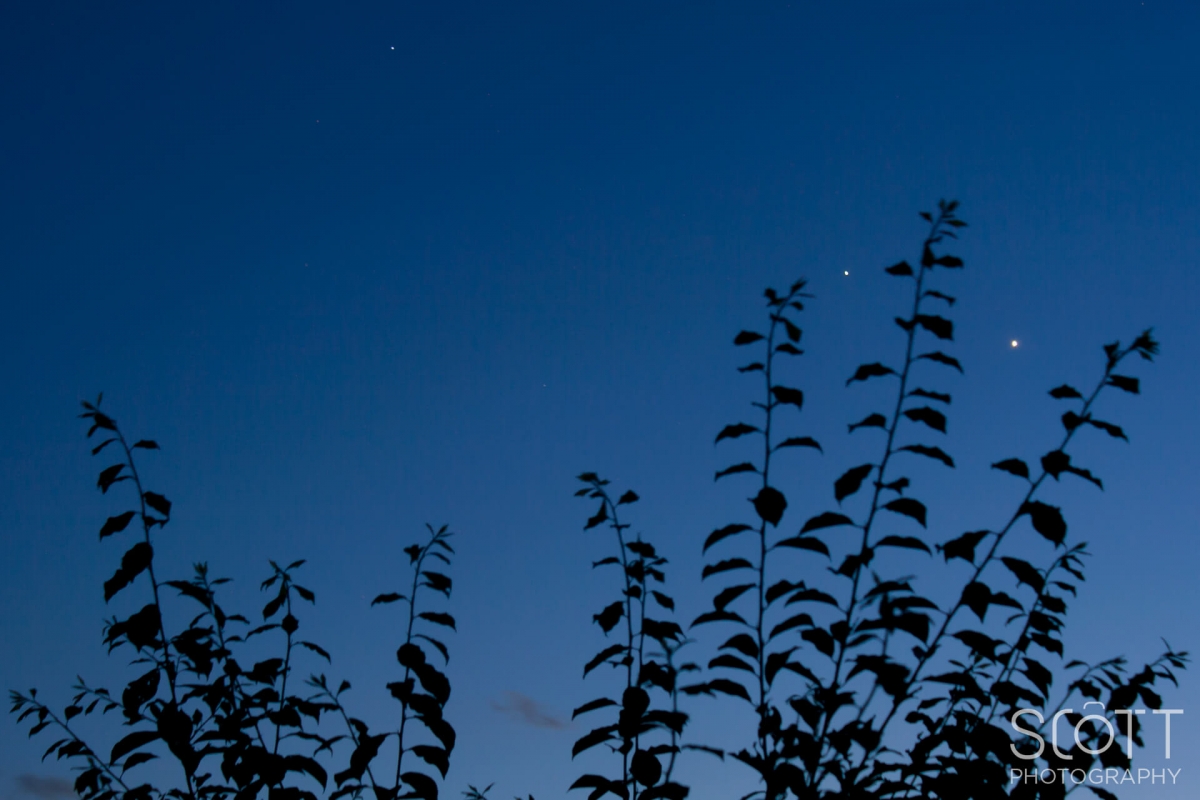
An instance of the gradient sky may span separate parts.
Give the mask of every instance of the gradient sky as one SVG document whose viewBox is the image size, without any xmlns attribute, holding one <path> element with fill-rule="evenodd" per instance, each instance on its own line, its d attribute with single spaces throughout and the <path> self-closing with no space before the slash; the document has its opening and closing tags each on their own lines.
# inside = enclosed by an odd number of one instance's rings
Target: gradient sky
<svg viewBox="0 0 1200 800">
<path fill-rule="evenodd" d="M 1105 493 L 1065 482 L 1048 492 L 1095 554 L 1065 637 L 1071 657 L 1157 656 L 1162 635 L 1178 648 L 1196 650 L 1200 340 L 1200 13 L 1192 3 L 676 3 L 67 3 L 49 0 L 10 6 L 0 27 L 0 261 L 4 271 L 0 473 L 0 683 L 66 701 L 75 673 L 114 687 L 126 671 L 101 648 L 100 620 L 133 604 L 102 608 L 101 585 L 119 561 L 120 545 L 95 541 L 98 525 L 124 501 L 98 494 L 77 403 L 98 393 L 131 436 L 158 439 L 163 451 L 142 459 L 148 485 L 175 501 L 174 518 L 156 545 L 164 571 L 180 576 L 198 559 L 236 580 L 230 605 L 254 610 L 268 560 L 310 559 L 300 576 L 319 598 L 301 624 L 336 656 L 329 674 L 350 679 L 365 718 L 387 720 L 399 612 L 366 609 L 370 597 L 406 581 L 404 547 L 431 521 L 458 531 L 449 716 L 460 730 L 446 794 L 496 781 L 496 796 L 559 797 L 587 763 L 570 763 L 570 708 L 605 692 L 604 676 L 578 681 L 583 662 L 605 642 L 590 618 L 615 592 L 588 563 L 606 554 L 607 538 L 580 530 L 593 505 L 571 499 L 578 471 L 595 470 L 643 496 L 632 521 L 671 558 L 670 583 L 688 620 L 708 602 L 698 579 L 702 536 L 742 508 L 745 486 L 711 480 L 737 453 L 712 447 L 717 429 L 744 416 L 753 386 L 740 381 L 731 336 L 761 320 L 761 289 L 807 276 L 814 295 L 793 380 L 809 397 L 797 429 L 823 439 L 826 456 L 794 460 L 795 503 L 814 512 L 832 506 L 831 481 L 871 443 L 844 433 L 887 389 L 842 386 L 859 362 L 900 359 L 904 345 L 892 321 L 907 301 L 881 267 L 919 254 L 920 211 L 952 196 L 962 201 L 964 271 L 942 285 L 957 296 L 955 353 L 967 372 L 931 378 L 955 395 L 946 442 L 959 470 L 919 474 L 933 542 L 1001 522 L 1018 486 L 986 465 L 1006 456 L 1034 459 L 1057 442 L 1060 407 L 1044 393 L 1062 381 L 1090 385 L 1103 367 L 1100 345 L 1155 325 L 1163 355 L 1138 369 L 1143 396 L 1108 397 L 1102 414 L 1125 427 L 1130 444 L 1091 436 L 1076 458 L 1106 480 Z M 0 724 L 0 798 L 56 797 L 65 768 L 37 762 L 47 743 Z M 1125 792 L 1122 797 L 1194 798 L 1200 782 L 1200 675 L 1189 674 L 1167 703 L 1186 710 L 1173 726 L 1171 766 L 1186 766 L 1179 787 Z M 699 800 L 753 789 L 746 771 L 696 760 L 690 781 Z M 698 701 L 690 710 L 712 731 L 735 724 L 730 704 Z M 1161 733 L 1153 728 L 1145 764 L 1161 767 Z"/>
</svg>

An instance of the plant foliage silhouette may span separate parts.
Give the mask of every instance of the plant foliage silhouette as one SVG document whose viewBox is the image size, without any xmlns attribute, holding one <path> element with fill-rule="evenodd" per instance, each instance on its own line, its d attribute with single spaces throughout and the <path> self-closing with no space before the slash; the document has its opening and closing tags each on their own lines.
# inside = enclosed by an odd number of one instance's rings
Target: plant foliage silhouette
<svg viewBox="0 0 1200 800">
<path fill-rule="evenodd" d="M 228 580 L 210 577 L 207 564 L 196 564 L 191 580 L 161 580 L 155 569 L 152 535 L 170 521 L 172 502 L 144 487 L 134 455 L 137 450 L 159 450 L 157 442 L 141 439 L 131 446 L 113 418 L 100 409 L 100 401 L 83 403 L 89 439 L 98 433 L 107 437 L 92 449 L 93 456 L 115 446 L 121 457 L 101 471 L 96 486 L 103 492 L 128 480 L 136 490 L 137 507 L 108 518 L 100 529 L 100 540 L 120 536 L 136 521 L 142 536 L 128 548 L 113 576 L 104 585 L 105 601 L 140 582 L 148 591 L 149 602 L 129 617 L 112 619 L 104 627 L 109 651 L 128 646 L 140 673 L 118 694 L 79 681 L 76 694 L 60 715 L 38 699 L 36 690 L 11 693 L 12 710 L 19 720 L 32 719 L 31 736 L 51 728 L 59 733 L 42 760 L 53 754 L 80 764 L 74 788 L 83 800 L 249 800 L 265 792 L 272 800 L 316 800 L 316 790 L 332 789 L 329 798 L 360 795 L 369 787 L 377 800 L 437 799 L 437 782 L 421 770 L 401 770 L 404 753 L 411 753 L 445 774 L 454 744 L 454 729 L 441 716 L 450 692 L 448 680 L 429 660 L 421 644 L 431 645 L 442 659 L 449 659 L 445 644 L 416 626 L 454 627 L 453 617 L 438 611 L 417 611 L 417 593 L 422 588 L 450 597 L 451 578 L 426 566 L 430 560 L 449 565 L 452 552 L 446 527 L 430 532 L 429 541 L 406 548 L 415 570 L 410 595 L 384 594 L 375 603 L 408 602 L 406 636 L 397 653 L 404 678 L 387 686 L 402 706 L 397 731 L 372 734 L 363 721 L 349 716 L 340 698 L 351 687 L 344 681 L 332 691 L 325 675 L 314 675 L 306 682 L 316 692 L 307 698 L 293 693 L 297 657 L 307 652 L 329 662 L 331 656 L 317 644 L 298 637 L 297 602 L 316 602 L 312 592 L 294 581 L 294 573 L 305 563 L 271 564 L 273 574 L 261 584 L 272 595 L 262 610 L 263 624 L 251 628 L 248 618 L 229 613 L 217 601 L 217 588 Z M 87 743 L 73 726 L 73 719 L 119 711 L 125 726 L 134 728 L 113 744 L 107 755 Z M 135 769 L 167 754 L 179 765 L 179 779 L 173 787 L 134 782 Z M 185 629 L 170 635 L 163 603 L 168 589 L 200 608 Z M 386 741 L 395 737 L 398 746 L 393 781 L 377 780 L 372 765 Z M 254 662 L 251 668 L 241 652 L 252 657 L 259 636 L 273 635 L 281 654 Z M 321 735 L 318 727 L 323 714 L 336 714 L 348 733 L 332 736 Z M 419 720 L 438 741 L 413 745 L 405 724 Z M 345 740 L 354 746 L 337 748 L 344 768 L 323 766 L 318 759 L 334 760 L 335 747 Z"/>
<path fill-rule="evenodd" d="M 751 418 L 726 425 L 715 436 L 719 448 L 750 448 L 714 476 L 720 487 L 744 484 L 745 515 L 722 523 L 697 544 L 706 558 L 700 584 L 712 587 L 711 606 L 691 619 L 698 638 L 719 634 L 701 665 L 678 659 L 703 647 L 671 619 L 677 604 L 665 591 L 665 557 L 622 517 L 639 498 L 632 490 L 614 497 L 607 480 L 585 471 L 577 495 L 598 504 L 584 526 L 589 536 L 610 531 L 608 554 L 591 565 L 614 577 L 615 598 L 591 618 L 607 642 L 584 666 L 583 678 L 608 682 L 608 692 L 575 708 L 572 717 L 600 721 L 574 743 L 572 755 L 607 752 L 605 773 L 585 772 L 569 788 L 631 800 L 682 800 L 689 795 L 682 754 L 702 751 L 749 772 L 744 800 L 908 798 L 1060 798 L 1073 789 L 1064 784 L 1010 780 L 1013 772 L 1127 767 L 1144 729 L 1138 714 L 1163 708 L 1159 688 L 1187 666 L 1188 653 L 1171 649 L 1135 670 L 1120 656 L 1092 664 L 1067 659 L 1062 635 L 1069 603 L 1085 578 L 1086 543 L 1074 540 L 1051 490 L 1061 480 L 1082 480 L 1102 491 L 1104 482 L 1072 454 L 1082 436 L 1126 440 L 1123 428 L 1099 415 L 1099 399 L 1114 392 L 1140 394 L 1132 364 L 1152 361 L 1160 348 L 1150 331 L 1104 346 L 1102 368 L 1087 393 L 1063 383 L 1048 394 L 1066 405 L 1061 436 L 1034 460 L 1004 454 L 990 466 L 1016 484 L 1009 512 L 973 531 L 937 533 L 936 488 L 915 485 L 913 465 L 957 469 L 945 445 L 952 397 L 940 380 L 963 367 L 952 353 L 955 298 L 936 288 L 942 271 L 964 269 L 962 258 L 943 251 L 966 226 L 952 201 L 920 215 L 928 227 L 916 258 L 885 268 L 904 292 L 909 311 L 895 320 L 903 341 L 902 354 L 859 365 L 845 382 L 849 392 L 879 387 L 878 410 L 847 424 L 850 437 L 874 436 L 877 455 L 832 479 L 832 501 L 805 510 L 788 464 L 798 456 L 810 475 L 827 451 L 797 423 L 806 398 L 792 376 L 798 371 L 806 282 L 767 292 L 763 328 L 738 332 L 732 343 L 756 354 L 737 371 L 760 381 Z M 298 610 L 316 598 L 294 578 L 304 561 L 271 567 L 261 625 L 222 609 L 206 564 L 197 564 L 189 580 L 163 580 L 155 570 L 153 536 L 170 521 L 171 502 L 143 486 L 134 452 L 159 450 L 150 439 L 130 444 L 98 402 L 83 404 L 90 437 L 104 435 L 92 454 L 115 448 L 120 459 L 98 473 L 101 492 L 128 481 L 137 493 L 135 507 L 105 520 L 100 540 L 137 532 L 104 588 L 105 602 L 136 587 L 148 600 L 138 612 L 105 623 L 109 651 L 128 647 L 138 674 L 117 694 L 79 682 L 73 699 L 59 714 L 30 692 L 12 692 L 12 711 L 31 724 L 30 736 L 52 729 L 59 735 L 44 753 L 79 765 L 75 788 L 83 800 L 217 800 L 354 798 L 437 800 L 457 738 L 444 713 L 450 694 L 446 632 L 457 627 L 451 614 L 425 603 L 450 600 L 451 533 L 443 526 L 406 549 L 413 578 L 403 590 L 378 595 L 371 605 L 403 604 L 397 676 L 386 688 L 400 706 L 394 729 L 374 732 L 342 702 L 350 684 L 312 675 L 307 697 L 295 693 L 297 662 L 331 655 L 299 635 Z M 745 705 L 754 721 L 737 748 L 683 742 L 689 706 L 699 695 Z M 128 727 L 105 752 L 91 747 L 73 726 L 76 718 L 113 713 Z M 1033 744 L 1062 717 L 1079 735 L 1068 749 Z M 168 756 L 178 767 L 175 780 L 135 781 L 138 768 Z M 196 615 L 172 635 L 163 597 L 174 592 Z M 1104 705 L 1102 713 L 1085 716 L 1070 706 L 1077 701 Z M 467 798 L 485 799 L 490 785 L 462 792 Z M 1116 796 L 1105 788 L 1087 786 L 1103 799 Z"/>
<path fill-rule="evenodd" d="M 665 583 L 664 560 L 643 537 L 627 538 L 628 523 L 620 522 L 619 509 L 640 499 L 634 491 L 626 491 L 614 502 L 607 489 L 608 482 L 590 472 L 578 476 L 585 485 L 575 495 L 600 501 L 600 506 L 584 527 L 590 530 L 606 524 L 616 536 L 616 553 L 593 563 L 593 568 L 612 566 L 621 570 L 621 596 L 592 617 L 605 635 L 622 626 L 623 640 L 603 648 L 584 666 L 584 677 L 605 663 L 623 672 L 624 686 L 620 701 L 607 697 L 596 698 L 575 709 L 572 718 L 603 709 L 616 708 L 617 722 L 593 729 L 574 744 L 572 756 L 603 744 L 621 756 L 621 773 L 619 779 L 585 773 L 570 788 L 592 788 L 591 797 L 599 797 L 609 792 L 630 798 L 682 800 L 689 790 L 672 779 L 687 715 L 678 710 L 677 672 L 697 669 L 688 663 L 677 669 L 674 656 L 684 643 L 683 631 L 677 623 L 648 616 L 651 599 L 660 613 L 674 611 L 675 600 L 655 587 Z M 669 708 L 652 708 L 650 689 L 665 693 Z M 650 743 L 653 733 L 665 734 L 667 742 Z M 658 654 L 647 653 L 648 642 L 659 647 Z"/>
</svg>

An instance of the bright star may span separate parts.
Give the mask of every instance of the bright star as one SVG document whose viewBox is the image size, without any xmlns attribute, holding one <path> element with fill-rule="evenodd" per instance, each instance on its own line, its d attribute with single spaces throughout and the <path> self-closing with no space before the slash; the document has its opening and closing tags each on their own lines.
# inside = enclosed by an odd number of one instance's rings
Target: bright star
<svg viewBox="0 0 1200 800">
<path fill-rule="evenodd" d="M 1018 341 L 1016 340 L 1012 340 L 1011 343 L 1011 347 L 1015 349 L 1018 345 Z"/>
</svg>

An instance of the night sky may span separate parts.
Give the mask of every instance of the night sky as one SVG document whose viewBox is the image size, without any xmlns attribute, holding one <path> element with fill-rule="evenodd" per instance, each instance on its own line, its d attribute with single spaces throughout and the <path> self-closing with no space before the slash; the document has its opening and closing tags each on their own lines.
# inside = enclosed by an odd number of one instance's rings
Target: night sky
<svg viewBox="0 0 1200 800">
<path fill-rule="evenodd" d="M 42 3 L 12 4 L 0 28 L 0 262 L 3 278 L 0 486 L 0 683 L 66 703 L 76 674 L 116 689 L 132 674 L 101 645 L 101 620 L 146 602 L 134 589 L 104 608 L 102 590 L 123 549 L 95 532 L 129 498 L 98 493 L 78 401 L 97 395 L 130 435 L 162 444 L 140 462 L 147 484 L 176 504 L 156 547 L 160 573 L 183 578 L 196 560 L 235 580 L 226 605 L 256 614 L 269 560 L 309 559 L 297 577 L 318 596 L 300 624 L 335 657 L 299 666 L 353 682 L 349 700 L 373 724 L 389 720 L 401 611 L 367 604 L 409 581 L 403 547 L 421 538 L 426 521 L 456 531 L 449 717 L 460 733 L 443 796 L 496 781 L 495 796 L 562 797 L 574 776 L 603 762 L 571 757 L 571 710 L 614 685 L 602 671 L 581 683 L 582 664 L 606 643 L 591 618 L 615 593 L 612 576 L 588 567 L 611 550 L 607 532 L 581 530 L 594 504 L 573 499 L 576 473 L 592 469 L 642 496 L 630 520 L 671 559 L 667 576 L 685 623 L 707 607 L 712 590 L 699 582 L 702 537 L 743 510 L 750 483 L 712 478 L 742 451 L 712 442 L 721 426 L 749 416 L 758 385 L 738 375 L 733 335 L 763 321 L 762 289 L 806 277 L 815 298 L 803 315 L 805 356 L 787 367 L 808 401 L 794 428 L 822 439 L 826 454 L 791 457 L 785 482 L 798 516 L 833 508 L 832 481 L 880 441 L 844 428 L 885 401 L 890 387 L 844 383 L 860 362 L 901 360 L 907 290 L 881 268 L 919 255 L 924 211 L 943 197 L 960 199 L 962 274 L 938 274 L 942 289 L 958 296 L 952 352 L 966 370 L 929 372 L 928 382 L 954 394 L 944 446 L 959 468 L 914 472 L 914 492 L 930 505 L 929 542 L 1004 522 L 1021 486 L 987 465 L 1012 455 L 1032 461 L 1058 443 L 1063 407 L 1045 393 L 1062 382 L 1091 387 L 1103 369 L 1102 344 L 1154 326 L 1162 356 L 1135 366 L 1143 394 L 1106 396 L 1097 412 L 1125 428 L 1128 444 L 1094 431 L 1075 452 L 1106 489 L 1066 478 L 1045 491 L 1094 554 L 1065 636 L 1069 658 L 1156 657 L 1163 643 L 1196 651 L 1200 356 L 1200 12 L 1190 3 L 679 3 Z M 1174 717 L 1171 762 L 1163 762 L 1161 725 L 1150 726 L 1143 766 L 1185 768 L 1178 786 L 1124 791 L 1122 797 L 1193 798 L 1200 786 L 1200 675 L 1185 673 L 1182 689 L 1165 693 Z M 0 726 L 0 799 L 59 800 L 69 773 L 11 721 Z M 694 754 L 681 763 L 694 799 L 736 796 L 755 789 L 750 770 Z M 746 720 L 731 702 L 695 700 L 695 738 L 717 740 Z M 698 650 L 710 656 L 720 632 L 697 629 Z M 1048 561 L 1052 548 L 1027 530 L 1031 555 Z"/>
</svg>

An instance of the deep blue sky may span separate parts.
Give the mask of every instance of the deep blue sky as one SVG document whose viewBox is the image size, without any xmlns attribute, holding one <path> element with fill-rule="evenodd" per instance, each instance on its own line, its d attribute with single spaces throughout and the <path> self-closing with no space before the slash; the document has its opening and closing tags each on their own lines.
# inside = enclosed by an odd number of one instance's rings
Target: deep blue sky
<svg viewBox="0 0 1200 800">
<path fill-rule="evenodd" d="M 543 4 L 98 4 L 43 2 L 9 7 L 0 35 L 0 263 L 3 267 L 0 523 L 6 557 L 0 565 L 0 683 L 67 700 L 74 674 L 117 685 L 122 660 L 104 658 L 100 637 L 101 591 L 121 552 L 94 532 L 121 502 L 99 495 L 76 406 L 97 392 L 132 436 L 157 438 L 164 450 L 143 460 L 149 484 L 176 502 L 158 557 L 177 574 L 205 558 L 250 601 L 269 559 L 310 558 L 302 574 L 320 602 L 302 622 L 337 657 L 330 674 L 351 678 L 364 715 L 381 721 L 398 633 L 367 600 L 405 580 L 401 550 L 432 521 L 458 530 L 450 714 L 461 734 L 446 790 L 497 781 L 498 796 L 559 797 L 582 766 L 568 758 L 579 729 L 537 726 L 604 692 L 604 678 L 579 682 L 580 666 L 604 641 L 589 619 L 613 592 L 588 566 L 609 544 L 579 530 L 592 505 L 571 500 L 575 473 L 592 468 L 643 495 L 634 520 L 672 559 L 671 583 L 689 620 L 707 600 L 698 580 L 701 537 L 741 505 L 744 486 L 711 482 L 733 453 L 713 451 L 714 432 L 740 417 L 752 387 L 738 380 L 731 335 L 759 322 L 761 288 L 807 276 L 817 297 L 806 316 L 806 355 L 793 374 L 809 398 L 800 426 L 827 443 L 823 460 L 795 460 L 795 503 L 816 512 L 832 504 L 829 482 L 872 446 L 842 433 L 887 391 L 841 386 L 859 362 L 899 359 L 903 345 L 891 320 L 907 301 L 880 267 L 916 253 L 923 230 L 915 213 L 948 196 L 962 200 L 965 269 L 942 286 L 960 296 L 954 349 L 967 374 L 930 377 L 955 394 L 946 446 L 960 463 L 954 476 L 921 472 L 933 541 L 1000 522 L 1018 487 L 986 466 L 1004 456 L 1035 458 L 1055 443 L 1061 410 L 1044 392 L 1062 381 L 1089 385 L 1102 367 L 1099 344 L 1154 325 L 1164 346 L 1158 363 L 1140 368 L 1144 396 L 1110 398 L 1103 412 L 1129 432 L 1130 444 L 1091 438 L 1077 457 L 1107 481 L 1103 495 L 1064 482 L 1049 494 L 1095 554 L 1066 639 L 1073 656 L 1157 655 L 1160 635 L 1194 651 L 1200 370 L 1200 53 L 1194 45 L 1200 15 L 1190 3 L 1107 3 Z M 36 763 L 46 743 L 0 724 L 0 798 L 53 797 L 58 767 Z M 1200 756 L 1200 682 L 1192 675 L 1168 703 L 1187 711 L 1174 725 L 1172 766 L 1187 766 L 1182 786 L 1127 797 L 1194 797 Z M 745 772 L 696 764 L 694 798 L 750 790 Z M 699 703 L 690 710 L 720 728 L 728 706 Z M 503 711 L 528 700 L 537 714 Z"/>
</svg>

